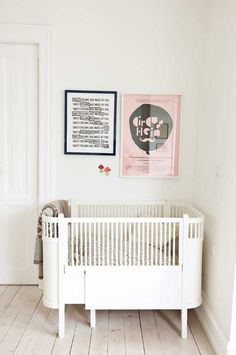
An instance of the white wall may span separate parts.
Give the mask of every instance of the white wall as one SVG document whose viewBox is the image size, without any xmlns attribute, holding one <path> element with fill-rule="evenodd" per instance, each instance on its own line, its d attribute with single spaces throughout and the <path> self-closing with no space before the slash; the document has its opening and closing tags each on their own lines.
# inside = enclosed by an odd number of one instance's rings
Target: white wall
<svg viewBox="0 0 236 355">
<path fill-rule="evenodd" d="M 199 58 L 202 52 L 202 15 L 204 2 L 197 2 L 193 0 L 128 0 L 117 1 L 47 0 L 40 1 L 24 0 L 0 0 L 0 22 L 40 24 L 50 24 L 55 30 L 55 100 L 54 115 L 52 119 L 52 169 L 53 173 L 52 184 L 52 198 L 78 198 L 84 200 L 138 200 L 177 199 L 190 200 L 192 196 L 193 181 L 195 126 L 198 105 L 200 65 Z M 63 152 L 64 126 L 64 89 L 80 89 L 115 90 L 125 92 L 181 93 L 183 97 L 181 131 L 181 179 L 119 178 L 120 127 L 120 98 L 118 104 L 117 157 L 65 156 Z M 109 177 L 99 174 L 97 167 L 100 163 L 111 166 L 112 172 Z"/>
<path fill-rule="evenodd" d="M 52 128 L 51 140 L 52 162 L 52 198 L 79 198 L 83 200 L 140 200 L 173 199 L 194 200 L 196 205 L 206 214 L 206 232 L 204 256 L 204 288 L 206 300 L 224 333 L 228 338 L 230 334 L 230 317 L 232 302 L 234 260 L 236 247 L 236 240 L 233 229 L 236 209 L 235 188 L 236 175 L 234 154 L 236 122 L 235 117 L 236 90 L 235 65 L 236 61 L 235 28 L 235 0 L 206 0 L 202 1 L 188 0 L 92 0 L 88 1 L 76 0 L 0 0 L 0 23 L 51 24 L 55 34 L 54 110 L 51 124 Z M 125 92 L 181 93 L 183 97 L 181 131 L 181 179 L 161 179 L 119 178 L 120 124 L 120 99 L 118 103 L 117 157 L 65 156 L 63 152 L 64 126 L 64 89 L 86 89 L 115 90 Z M 97 167 L 100 163 L 111 166 L 112 174 L 108 177 L 99 174 Z"/>
<path fill-rule="evenodd" d="M 235 153 L 236 131 L 236 50 L 236 23 L 235 19 L 236 9 L 236 1 L 210 0 L 208 4 L 208 10 L 205 43 L 205 60 L 203 64 L 203 81 L 201 90 L 202 96 L 198 119 L 196 164 L 194 196 L 195 205 L 206 214 L 206 225 L 204 249 L 203 274 L 203 287 L 205 295 L 205 300 L 224 334 L 229 340 L 230 332 L 233 290 L 234 266 L 236 251 L 235 223 L 236 203 L 236 164 Z"/>
</svg>

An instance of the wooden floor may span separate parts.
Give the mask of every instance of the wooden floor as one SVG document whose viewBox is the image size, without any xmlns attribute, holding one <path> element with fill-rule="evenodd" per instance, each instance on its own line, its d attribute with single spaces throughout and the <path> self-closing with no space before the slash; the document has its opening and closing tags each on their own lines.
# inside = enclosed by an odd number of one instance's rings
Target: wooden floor
<svg viewBox="0 0 236 355">
<path fill-rule="evenodd" d="M 85 311 L 83 306 L 68 305 L 66 311 L 66 334 L 64 339 L 59 339 L 57 335 L 58 325 L 58 311 L 43 307 L 42 298 L 42 291 L 35 286 L 0 286 L 0 354 L 34 355 L 39 354 L 44 355 L 51 354 L 96 355 L 100 354 L 119 355 L 139 355 L 144 354 L 148 355 L 163 354 L 168 355 L 172 354 L 181 355 L 213 355 L 214 353 L 193 311 L 189 311 L 189 320 L 188 339 L 183 341 L 180 337 L 180 312 L 174 311 L 97 311 L 97 326 L 92 330 L 89 326 L 89 313 Z"/>
</svg>

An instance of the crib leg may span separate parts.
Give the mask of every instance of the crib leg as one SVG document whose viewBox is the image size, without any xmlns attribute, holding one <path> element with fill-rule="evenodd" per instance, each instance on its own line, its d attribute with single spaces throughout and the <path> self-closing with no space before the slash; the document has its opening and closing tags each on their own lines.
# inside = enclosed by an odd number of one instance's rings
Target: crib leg
<svg viewBox="0 0 236 355">
<path fill-rule="evenodd" d="M 65 329 L 65 304 L 61 304 L 60 306 L 59 304 L 59 338 L 63 338 L 64 337 Z"/>
<path fill-rule="evenodd" d="M 187 339 L 187 308 L 183 308 L 181 311 L 181 335 L 182 339 Z"/>
<path fill-rule="evenodd" d="M 92 328 L 96 327 L 96 311 L 94 310 L 90 310 L 90 327 Z"/>
</svg>

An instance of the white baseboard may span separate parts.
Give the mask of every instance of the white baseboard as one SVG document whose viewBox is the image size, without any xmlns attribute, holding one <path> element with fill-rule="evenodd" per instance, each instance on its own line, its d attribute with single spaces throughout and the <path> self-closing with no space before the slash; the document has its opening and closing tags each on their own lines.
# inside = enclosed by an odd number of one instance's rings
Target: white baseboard
<svg viewBox="0 0 236 355">
<path fill-rule="evenodd" d="M 228 339 L 222 331 L 219 325 L 214 316 L 212 311 L 206 302 L 203 294 L 203 301 L 202 306 L 196 309 L 195 311 L 198 318 L 214 350 L 217 355 L 236 355 L 235 351 L 232 346 L 232 350 L 230 350 L 228 345 L 229 343 Z"/>
</svg>

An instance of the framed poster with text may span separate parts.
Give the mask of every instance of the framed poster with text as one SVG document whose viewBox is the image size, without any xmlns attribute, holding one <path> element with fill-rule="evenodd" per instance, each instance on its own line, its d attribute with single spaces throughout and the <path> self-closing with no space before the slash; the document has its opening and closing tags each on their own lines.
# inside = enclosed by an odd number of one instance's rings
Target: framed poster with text
<svg viewBox="0 0 236 355">
<path fill-rule="evenodd" d="M 96 91 L 74 90 L 65 90 L 65 133 L 64 150 L 65 154 L 103 155 L 116 155 L 116 116 L 117 92 L 113 91 Z"/>
<path fill-rule="evenodd" d="M 128 177 L 177 177 L 179 174 L 179 146 L 180 124 L 181 96 L 177 95 L 141 94 L 123 94 L 122 102 L 123 106 L 122 129 L 122 149 L 121 176 Z"/>
</svg>

